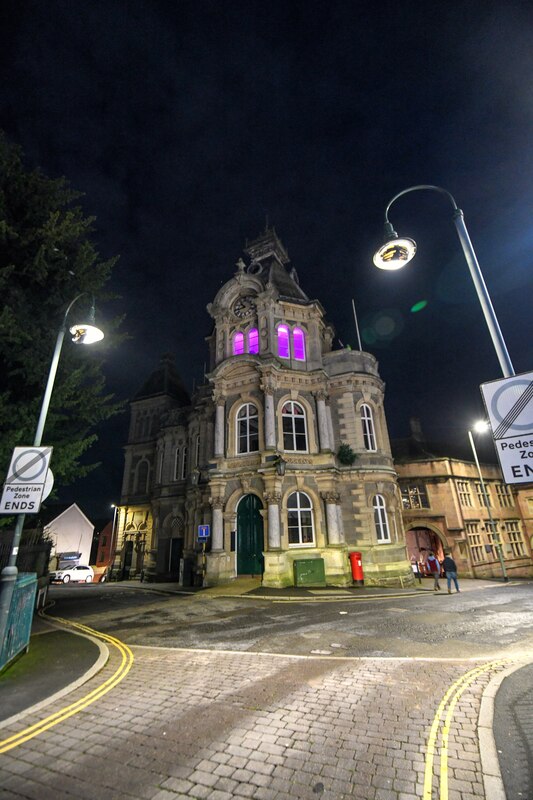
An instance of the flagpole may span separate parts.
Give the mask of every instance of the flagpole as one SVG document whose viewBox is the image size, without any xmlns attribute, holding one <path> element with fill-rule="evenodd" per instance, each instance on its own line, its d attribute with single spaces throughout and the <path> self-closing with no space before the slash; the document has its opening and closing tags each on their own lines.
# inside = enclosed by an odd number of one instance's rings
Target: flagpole
<svg viewBox="0 0 533 800">
<path fill-rule="evenodd" d="M 359 350 L 362 351 L 361 339 L 360 336 L 358 323 L 355 306 L 354 300 L 352 297 L 352 305 L 355 324 L 357 334 L 357 338 L 359 347 Z"/>
</svg>

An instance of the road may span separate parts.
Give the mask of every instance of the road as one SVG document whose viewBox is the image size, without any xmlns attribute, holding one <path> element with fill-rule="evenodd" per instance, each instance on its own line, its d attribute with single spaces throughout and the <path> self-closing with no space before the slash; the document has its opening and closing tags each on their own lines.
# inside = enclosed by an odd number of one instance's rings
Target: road
<svg viewBox="0 0 533 800">
<path fill-rule="evenodd" d="M 351 601 L 311 603 L 211 597 L 201 592 L 192 596 L 159 594 L 157 588 L 128 584 L 52 587 L 50 613 L 99 632 L 110 652 L 105 667 L 64 701 L 0 731 L 0 778 L 6 800 L 68 800 L 97 797 L 114 800 L 230 800 L 241 797 L 269 800 L 322 797 L 332 800 L 495 800 L 490 767 L 480 743 L 478 720 L 484 690 L 515 660 L 531 652 L 533 641 L 533 584 L 481 586 L 472 582 L 460 595 L 434 594 Z M 511 799 L 528 797 L 527 758 L 521 773 L 514 773 Z"/>
<path fill-rule="evenodd" d="M 116 636 L 129 644 L 303 655 L 311 655 L 317 650 L 350 657 L 496 658 L 502 656 L 516 656 L 533 648 L 533 585 L 529 583 L 505 585 L 494 582 L 487 588 L 475 589 L 475 582 L 470 581 L 466 591 L 453 595 L 425 593 L 413 596 L 328 603 L 269 602 L 244 598 L 207 597 L 203 594 L 172 596 L 157 594 L 157 589 L 144 588 L 137 584 L 99 584 L 51 588 L 50 597 L 56 604 L 51 613 L 81 621 L 90 626 Z"/>
</svg>

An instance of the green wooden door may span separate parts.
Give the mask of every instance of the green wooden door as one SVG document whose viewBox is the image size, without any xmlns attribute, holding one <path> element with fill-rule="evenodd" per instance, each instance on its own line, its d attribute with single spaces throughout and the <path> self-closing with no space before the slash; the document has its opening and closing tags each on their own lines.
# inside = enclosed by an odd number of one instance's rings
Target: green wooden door
<svg viewBox="0 0 533 800">
<path fill-rule="evenodd" d="M 257 496 L 250 494 L 244 496 L 239 503 L 237 513 L 237 574 L 256 575 L 261 575 L 263 571 L 263 559 L 262 552 L 264 547 L 263 530 L 263 520 L 261 514 L 262 504 Z"/>
</svg>

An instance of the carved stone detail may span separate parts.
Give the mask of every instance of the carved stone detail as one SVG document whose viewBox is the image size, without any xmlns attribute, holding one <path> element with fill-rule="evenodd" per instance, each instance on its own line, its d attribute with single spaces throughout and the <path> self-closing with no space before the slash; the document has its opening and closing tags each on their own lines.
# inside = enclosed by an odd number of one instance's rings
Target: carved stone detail
<svg viewBox="0 0 533 800">
<path fill-rule="evenodd" d="M 223 509 L 224 505 L 224 499 L 221 497 L 213 497 L 209 499 L 209 502 L 213 509 Z"/>
<path fill-rule="evenodd" d="M 266 503 L 269 505 L 279 504 L 281 501 L 281 494 L 274 492 L 268 492 L 263 495 Z"/>
<path fill-rule="evenodd" d="M 337 492 L 331 491 L 327 491 L 321 493 L 322 498 L 324 499 L 326 503 L 335 504 L 339 504 L 341 499 L 341 495 Z"/>
</svg>

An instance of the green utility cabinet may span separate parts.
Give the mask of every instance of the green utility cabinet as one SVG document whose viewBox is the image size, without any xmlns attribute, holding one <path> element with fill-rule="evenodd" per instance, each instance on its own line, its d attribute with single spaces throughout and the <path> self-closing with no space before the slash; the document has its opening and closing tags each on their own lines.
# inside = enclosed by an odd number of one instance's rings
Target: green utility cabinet
<svg viewBox="0 0 533 800">
<path fill-rule="evenodd" d="M 325 576 L 324 559 L 319 558 L 313 559 L 302 559 L 294 561 L 294 585 L 298 587 L 325 587 L 326 583 Z"/>
</svg>

